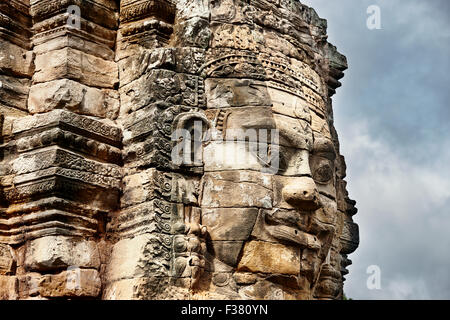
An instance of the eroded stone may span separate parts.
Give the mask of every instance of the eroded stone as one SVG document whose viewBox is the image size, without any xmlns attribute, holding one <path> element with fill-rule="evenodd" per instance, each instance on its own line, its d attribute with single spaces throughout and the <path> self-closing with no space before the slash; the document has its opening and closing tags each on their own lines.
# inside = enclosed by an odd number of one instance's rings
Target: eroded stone
<svg viewBox="0 0 450 320">
<path fill-rule="evenodd" d="M 98 250 L 95 242 L 76 238 L 60 236 L 48 236 L 29 241 L 26 248 L 25 255 L 25 269 L 32 271 L 42 271 L 64 269 L 69 267 L 98 268 L 100 265 L 100 260 Z"/>
<path fill-rule="evenodd" d="M 290 247 L 279 244 L 260 241 L 251 241 L 246 243 L 237 270 L 242 271 L 257 272 L 273 274 L 289 274 L 298 275 L 300 272 L 300 249 L 294 247 Z"/>
</svg>

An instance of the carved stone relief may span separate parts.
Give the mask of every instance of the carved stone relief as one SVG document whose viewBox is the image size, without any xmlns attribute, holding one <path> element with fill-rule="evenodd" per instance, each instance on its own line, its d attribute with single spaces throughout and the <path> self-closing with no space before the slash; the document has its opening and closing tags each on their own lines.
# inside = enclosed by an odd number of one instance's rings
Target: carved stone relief
<svg viewBox="0 0 450 320">
<path fill-rule="evenodd" d="M 331 99 L 347 66 L 346 59 L 326 39 L 326 21 L 318 17 L 314 10 L 296 1 L 181 0 L 9 0 L 0 5 L 0 299 L 342 299 L 344 278 L 350 255 L 359 245 L 359 230 L 352 217 L 357 211 L 346 190 L 345 165 L 333 125 Z"/>
</svg>

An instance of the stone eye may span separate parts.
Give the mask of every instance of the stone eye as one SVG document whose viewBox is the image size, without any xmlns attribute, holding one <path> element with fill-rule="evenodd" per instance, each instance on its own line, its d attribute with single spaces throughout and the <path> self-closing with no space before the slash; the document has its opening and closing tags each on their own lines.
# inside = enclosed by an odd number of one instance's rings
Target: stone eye
<svg viewBox="0 0 450 320">
<path fill-rule="evenodd" d="M 322 164 L 315 170 L 313 176 L 314 180 L 320 183 L 326 183 L 330 181 L 333 177 L 333 170 L 329 164 Z"/>
</svg>

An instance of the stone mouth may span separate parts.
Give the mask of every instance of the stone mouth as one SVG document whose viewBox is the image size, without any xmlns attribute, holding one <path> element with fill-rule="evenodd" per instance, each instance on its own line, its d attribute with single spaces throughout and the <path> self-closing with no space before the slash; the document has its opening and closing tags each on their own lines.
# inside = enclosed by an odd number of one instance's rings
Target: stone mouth
<svg viewBox="0 0 450 320">
<path fill-rule="evenodd" d="M 267 232 L 273 237 L 279 240 L 286 242 L 294 243 L 302 248 L 306 248 L 317 251 L 321 249 L 321 245 L 319 240 L 316 236 L 303 231 L 297 228 L 292 227 L 285 225 L 267 225 L 266 228 Z"/>
<path fill-rule="evenodd" d="M 321 250 L 321 245 L 317 236 L 305 228 L 310 224 L 308 222 L 312 213 L 310 212 L 289 211 L 283 210 L 276 210 L 270 214 L 267 214 L 265 218 L 265 227 L 268 233 L 273 237 L 284 242 L 293 243 L 303 248 L 307 248 L 313 250 Z"/>
</svg>

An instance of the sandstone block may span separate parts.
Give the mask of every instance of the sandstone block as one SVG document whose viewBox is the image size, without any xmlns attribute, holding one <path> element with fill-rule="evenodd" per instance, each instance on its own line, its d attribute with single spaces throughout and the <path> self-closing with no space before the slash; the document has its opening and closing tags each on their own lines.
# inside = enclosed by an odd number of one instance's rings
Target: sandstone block
<svg viewBox="0 0 450 320">
<path fill-rule="evenodd" d="M 112 90 L 92 88 L 75 81 L 67 79 L 61 79 L 33 85 L 30 90 L 28 101 L 28 110 L 32 113 L 37 113 L 48 112 L 55 109 L 65 109 L 80 114 L 105 118 L 114 119 L 117 117 L 119 110 L 119 98 L 118 93 Z"/>
<path fill-rule="evenodd" d="M 8 276 L 0 275 L 0 300 L 14 300 L 18 299 L 18 284 L 17 277 L 13 276 Z"/>
<path fill-rule="evenodd" d="M 201 66 L 205 63 L 206 55 L 206 50 L 201 48 L 185 47 L 180 48 L 176 48 L 175 53 L 176 62 L 175 67 L 177 72 L 184 73 L 195 74 L 199 74 Z M 186 1 L 192 1 L 188 0 Z"/>
<path fill-rule="evenodd" d="M 158 236 L 149 234 L 142 234 L 130 239 L 122 239 L 113 246 L 111 257 L 106 271 L 106 275 L 109 281 L 115 281 L 124 279 L 137 278 L 153 275 L 154 276 L 169 276 L 169 269 L 170 249 L 166 246 L 171 242 L 170 238 L 165 238 L 167 242 L 163 242 Z"/>
<path fill-rule="evenodd" d="M 17 265 L 15 260 L 13 251 L 11 247 L 5 244 L 0 244 L 0 275 L 4 275 L 9 274 L 13 272 L 13 268 Z"/>
<path fill-rule="evenodd" d="M 264 82 L 247 79 L 207 79 L 205 82 L 205 91 L 207 98 L 207 108 L 214 108 L 241 107 L 246 106 L 272 106 L 271 100 Z"/>
<path fill-rule="evenodd" d="M 344 224 L 341 237 L 342 246 L 341 253 L 348 254 L 349 254 L 355 251 L 359 244 L 359 229 L 358 225 L 351 221 L 345 221 Z"/>
<path fill-rule="evenodd" d="M 174 29 L 176 46 L 183 47 L 190 47 L 207 48 L 209 44 L 210 36 L 211 38 L 211 32 L 209 28 L 209 24 L 208 20 L 197 16 L 186 20 L 182 21 L 176 25 L 175 31 Z"/>
<path fill-rule="evenodd" d="M 139 78 L 139 77 L 153 69 L 172 69 L 175 65 L 175 51 L 171 48 L 159 48 L 151 50 L 140 47 L 135 50 L 135 54 L 120 60 L 118 63 L 120 80 L 120 87 L 122 87 Z"/>
<path fill-rule="evenodd" d="M 204 170 L 208 172 L 228 170 L 247 170 L 262 171 L 264 168 L 264 162 L 260 161 L 258 155 L 267 155 L 268 146 L 269 145 L 242 141 L 212 141 L 203 148 L 203 162 L 205 163 Z"/>
<path fill-rule="evenodd" d="M 205 19 L 209 19 L 208 1 L 204 0 L 181 0 L 176 3 L 177 7 L 177 13 L 179 16 L 179 18 L 184 20 L 192 18 L 197 17 Z"/>
<path fill-rule="evenodd" d="M 238 291 L 242 299 L 273 300 L 311 300 L 309 292 L 305 292 L 288 288 L 285 285 L 264 280 L 263 281 L 259 281 L 252 285 L 243 287 Z"/>
<path fill-rule="evenodd" d="M 160 300 L 170 299 L 174 300 L 181 299 L 189 299 L 189 289 L 190 279 L 175 279 L 167 277 L 161 277 L 152 276 L 148 277 L 131 279 L 125 279 L 113 282 L 108 284 L 104 291 L 102 299 L 107 300 L 149 300 L 153 299 Z"/>
<path fill-rule="evenodd" d="M 202 224 L 207 227 L 208 233 L 212 241 L 213 240 L 247 240 L 254 226 L 258 213 L 258 209 L 254 208 L 216 208 L 212 209 L 202 209 Z"/>
<path fill-rule="evenodd" d="M 8 74 L 17 76 L 22 77 L 32 77 L 34 70 L 34 64 L 33 62 L 34 56 L 32 51 L 28 51 L 16 45 L 6 41 L 0 38 L 0 69 L 4 72 Z"/>
<path fill-rule="evenodd" d="M 310 123 L 311 119 L 311 114 L 307 102 L 303 99 L 297 95 L 278 89 L 279 88 L 268 87 L 268 92 L 270 96 L 271 100 L 273 104 L 272 108 L 273 112 L 288 116 L 294 118 L 298 118 L 303 119 Z"/>
<path fill-rule="evenodd" d="M 198 179 L 185 177 L 181 175 L 173 173 L 164 173 L 153 168 L 138 173 L 127 176 L 124 179 L 124 189 L 122 199 L 122 207 L 126 207 L 139 204 L 154 199 L 159 196 L 160 196 L 169 201 L 178 203 L 193 204 L 197 203 L 198 192 L 199 184 Z"/>
<path fill-rule="evenodd" d="M 313 145 L 313 134 L 309 123 L 305 120 L 297 118 L 294 118 L 278 114 L 274 114 L 274 119 L 276 124 L 276 128 L 279 130 L 279 144 L 283 146 L 290 147 L 298 149 L 311 150 Z"/>
<path fill-rule="evenodd" d="M 314 132 L 318 133 L 322 136 L 326 138 L 331 140 L 332 138 L 328 122 L 326 119 L 314 112 L 311 112 L 311 127 Z"/>
<path fill-rule="evenodd" d="M 1 129 L 3 137 L 4 136 L 8 136 L 12 134 L 12 126 L 14 122 L 17 118 L 23 117 L 28 115 L 27 111 L 22 111 L 13 107 L 7 106 L 0 102 L 0 113 L 4 115 L 2 130 Z"/>
<path fill-rule="evenodd" d="M 289 274 L 298 275 L 300 272 L 300 249 L 295 247 L 291 247 L 280 244 L 258 241 L 250 241 L 245 244 L 240 262 L 238 266 L 238 271 L 245 271 L 266 273 L 275 274 Z"/>
<path fill-rule="evenodd" d="M 21 110 L 26 111 L 27 101 L 29 90 L 30 81 L 25 78 L 17 78 L 8 76 L 0 75 L 0 103 L 4 104 L 11 107 Z"/>
<path fill-rule="evenodd" d="M 39 286 L 39 291 L 42 297 L 96 297 L 100 294 L 102 285 L 98 271 L 90 269 L 76 269 L 65 271 L 61 273 L 53 275 L 46 275 L 42 277 Z"/>
<path fill-rule="evenodd" d="M 253 207 L 268 208 L 272 207 L 271 176 L 251 171 L 222 171 L 224 172 L 205 173 L 204 180 L 202 198 L 201 203 L 203 207 L 217 208 L 220 207 Z"/>
<path fill-rule="evenodd" d="M 201 94 L 202 80 L 196 76 L 183 74 L 179 74 L 169 70 L 161 70 L 151 70 L 135 80 L 120 88 L 121 109 L 120 113 L 124 118 L 131 113 L 156 102 L 164 105 L 171 104 L 180 104 L 190 106 L 196 106 L 200 103 L 199 96 Z"/>
<path fill-rule="evenodd" d="M 35 60 L 36 70 L 33 77 L 33 83 L 40 83 L 58 79 L 65 78 L 76 80 L 86 85 L 90 86 L 106 88 L 114 88 L 118 83 L 118 70 L 116 64 L 112 61 L 108 61 L 101 58 L 90 55 L 78 50 L 70 48 L 65 48 L 59 50 L 51 51 L 43 54 L 37 55 Z"/>
<path fill-rule="evenodd" d="M 41 281 L 42 275 L 38 273 L 28 273 L 26 274 L 17 276 L 18 280 L 18 289 L 19 295 L 21 299 L 26 298 L 31 296 L 35 296 L 39 295 L 39 286 Z"/>
<path fill-rule="evenodd" d="M 73 266 L 88 268 L 98 268 L 100 265 L 99 253 L 95 242 L 76 238 L 60 236 L 48 236 L 29 241 L 26 245 L 25 258 L 25 266 L 26 270 L 43 271 L 63 269 Z"/>
<path fill-rule="evenodd" d="M 224 263 L 229 266 L 234 267 L 238 264 L 238 258 L 243 246 L 244 241 L 212 241 L 208 243 L 208 250 L 210 254 L 214 256 L 220 261 Z"/>
<path fill-rule="evenodd" d="M 305 247 L 310 246 L 316 248 L 320 248 L 318 241 L 312 234 L 309 234 L 309 232 L 316 234 L 314 228 L 309 225 L 311 225 L 310 221 L 319 221 L 314 216 L 297 210 L 287 210 L 276 208 L 269 210 L 261 210 L 256 221 L 253 229 L 251 235 L 253 239 L 276 243 L 280 243 L 280 241 L 294 245 L 299 245 Z M 328 229 L 324 229 L 321 231 L 325 231 Z"/>
<path fill-rule="evenodd" d="M 104 290 L 102 300 L 130 300 L 135 299 L 135 287 L 140 283 L 144 283 L 145 279 L 139 278 L 137 279 L 125 279 L 113 282 L 108 284 Z"/>
<path fill-rule="evenodd" d="M 223 135 L 227 138 L 245 140 L 240 137 L 241 131 L 242 131 L 250 137 L 249 141 L 256 142 L 271 142 L 271 130 L 276 129 L 271 108 L 267 107 L 243 107 L 241 108 L 233 108 L 221 110 L 224 114 L 223 127 Z M 219 127 L 220 125 L 220 117 L 218 117 Z M 252 139 L 256 132 L 256 139 Z M 267 137 L 263 137 L 263 133 L 267 134 Z M 216 110 L 206 110 L 209 112 Z"/>
<path fill-rule="evenodd" d="M 36 43 L 32 51 L 37 55 L 43 54 L 47 52 L 58 50 L 62 49 L 66 47 L 79 50 L 91 55 L 107 60 L 114 60 L 114 51 L 112 50 L 104 44 L 96 43 L 88 40 L 82 36 L 76 34 L 66 33 L 62 33 L 59 37 L 53 38 L 48 38 L 40 39 L 39 43 Z M 108 30 L 106 33 L 107 37 L 111 37 L 112 32 Z M 113 39 L 101 39 L 107 41 L 113 43 Z M 116 34 L 114 32 L 113 36 Z"/>
</svg>

